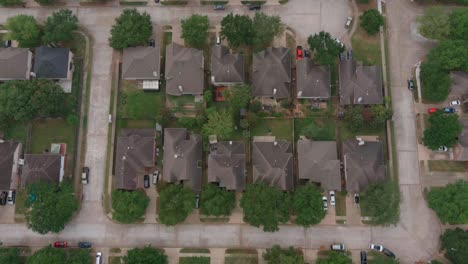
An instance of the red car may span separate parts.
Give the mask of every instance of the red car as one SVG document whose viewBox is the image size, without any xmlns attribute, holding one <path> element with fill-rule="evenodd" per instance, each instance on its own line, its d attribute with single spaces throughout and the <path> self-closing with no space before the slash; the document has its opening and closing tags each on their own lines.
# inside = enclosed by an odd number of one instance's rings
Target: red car
<svg viewBox="0 0 468 264">
<path fill-rule="evenodd" d="M 297 46 L 296 51 L 296 56 L 297 60 L 301 60 L 304 56 L 304 54 L 302 46 Z"/>
<path fill-rule="evenodd" d="M 429 114 L 432 114 L 438 111 L 438 109 L 436 108 L 429 108 L 428 111 Z"/>
<path fill-rule="evenodd" d="M 65 241 L 58 241 L 60 242 L 55 242 L 53 246 L 56 248 L 66 248 L 67 246 L 67 242 Z"/>
</svg>

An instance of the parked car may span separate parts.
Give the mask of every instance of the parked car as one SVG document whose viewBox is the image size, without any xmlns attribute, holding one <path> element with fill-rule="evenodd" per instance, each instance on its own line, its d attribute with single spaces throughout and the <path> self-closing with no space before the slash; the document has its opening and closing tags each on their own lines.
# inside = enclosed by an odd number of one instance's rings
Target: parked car
<svg viewBox="0 0 468 264">
<path fill-rule="evenodd" d="M 4 48 L 8 48 L 11 47 L 12 43 L 12 41 L 10 40 L 5 40 L 4 43 Z"/>
<path fill-rule="evenodd" d="M 309 58 L 310 58 L 310 51 L 308 50 L 304 50 L 304 57 Z"/>
<path fill-rule="evenodd" d="M 92 243 L 90 242 L 79 242 L 78 245 L 79 248 L 90 248 L 92 247 Z"/>
<path fill-rule="evenodd" d="M 333 244 L 330 246 L 331 250 L 338 251 L 344 251 L 345 249 L 345 248 L 344 244 Z"/>
<path fill-rule="evenodd" d="M 335 204 L 335 193 L 334 191 L 330 191 L 329 193 L 330 197 L 330 205 L 334 206 Z"/>
<path fill-rule="evenodd" d="M 339 55 L 340 61 L 344 61 L 346 58 L 346 52 L 341 52 Z"/>
<path fill-rule="evenodd" d="M 413 90 L 414 88 L 414 81 L 412 79 L 408 79 L 407 83 L 408 81 L 408 88 L 409 90 Z"/>
<path fill-rule="evenodd" d="M 326 196 L 323 196 L 322 198 L 324 209 L 324 210 L 328 210 L 328 200 Z"/>
<path fill-rule="evenodd" d="M 195 203 L 196 209 L 199 209 L 200 207 L 200 193 L 197 193 L 195 199 Z"/>
<path fill-rule="evenodd" d="M 7 197 L 8 193 L 4 191 L 3 190 L 0 194 L 0 205 L 6 205 L 7 201 Z"/>
<path fill-rule="evenodd" d="M 452 107 L 446 107 L 444 108 L 443 109 L 444 113 L 455 113 L 456 111 L 456 109 Z"/>
<path fill-rule="evenodd" d="M 150 186 L 150 182 L 149 175 L 144 175 L 144 188 L 149 188 Z"/>
<path fill-rule="evenodd" d="M 453 106 L 459 105 L 462 103 L 458 100 L 455 100 L 448 103 L 450 104 L 448 105 Z"/>
<path fill-rule="evenodd" d="M 102 252 L 97 252 L 96 255 L 96 259 L 95 264 L 102 264 L 102 260 L 103 256 L 102 257 Z"/>
<path fill-rule="evenodd" d="M 82 177 L 82 184 L 88 184 L 89 180 L 89 167 L 83 167 L 82 174 L 81 179 Z"/>
<path fill-rule="evenodd" d="M 155 170 L 153 174 L 153 181 L 152 183 L 156 185 L 159 181 L 160 176 L 160 172 L 159 170 Z"/>
<path fill-rule="evenodd" d="M 438 109 L 436 108 L 429 108 L 428 110 L 428 114 L 432 114 L 438 111 Z"/>
<path fill-rule="evenodd" d="M 252 11 L 256 10 L 260 10 L 261 9 L 261 5 L 259 4 L 248 4 L 248 9 Z"/>
<path fill-rule="evenodd" d="M 354 196 L 354 200 L 356 204 L 359 204 L 360 201 L 360 197 L 358 193 L 355 193 Z"/>
<path fill-rule="evenodd" d="M 225 10 L 225 5 L 214 5 L 213 8 L 213 10 Z"/>
<path fill-rule="evenodd" d="M 394 258 L 396 257 L 395 254 L 388 249 L 386 248 L 384 248 L 382 252 L 389 257 Z"/>
<path fill-rule="evenodd" d="M 369 245 L 369 249 L 382 252 L 384 247 L 382 245 L 370 244 Z"/>
<path fill-rule="evenodd" d="M 449 149 L 445 146 L 440 146 L 438 149 L 438 151 L 443 152 L 447 152 L 448 150 Z"/>
<path fill-rule="evenodd" d="M 297 46 L 296 51 L 296 58 L 297 60 L 301 60 L 304 57 L 303 50 L 302 46 Z"/>
<path fill-rule="evenodd" d="M 349 50 L 347 53 L 348 60 L 352 60 L 353 56 L 353 54 L 352 50 Z M 343 47 L 343 44 L 342 45 Z"/>
<path fill-rule="evenodd" d="M 11 205 L 15 204 L 15 199 L 16 191 L 14 190 L 10 190 L 9 192 L 8 190 L 7 199 L 7 204 L 9 205 Z"/>
<path fill-rule="evenodd" d="M 55 242 L 53 245 L 54 248 L 66 248 L 67 246 L 67 242 L 65 241 L 57 241 L 59 242 Z"/>
<path fill-rule="evenodd" d="M 216 44 L 219 45 L 221 44 L 221 37 L 220 36 L 216 36 Z"/>
<path fill-rule="evenodd" d="M 352 23 L 353 19 L 352 17 L 347 17 L 347 20 L 345 24 L 345 28 L 350 28 L 350 27 Z"/>
<path fill-rule="evenodd" d="M 150 39 L 149 44 L 150 47 L 155 47 L 155 40 L 154 39 Z"/>
<path fill-rule="evenodd" d="M 363 264 L 367 264 L 367 253 L 365 251 L 361 251 L 360 254 L 360 260 L 361 262 L 359 263 Z"/>
</svg>

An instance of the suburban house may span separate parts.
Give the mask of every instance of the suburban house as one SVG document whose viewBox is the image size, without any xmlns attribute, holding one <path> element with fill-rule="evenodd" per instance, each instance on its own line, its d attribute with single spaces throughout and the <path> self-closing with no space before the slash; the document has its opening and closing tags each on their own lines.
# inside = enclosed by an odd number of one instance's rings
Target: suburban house
<svg viewBox="0 0 468 264">
<path fill-rule="evenodd" d="M 180 183 L 190 188 L 194 191 L 197 192 L 201 190 L 202 171 L 202 140 L 200 136 L 190 133 L 184 128 L 166 128 L 164 131 L 164 145 L 163 168 L 162 178 L 165 182 L 174 183 Z"/>
<path fill-rule="evenodd" d="M 246 161 L 245 146 L 242 141 L 223 141 L 210 145 L 210 153 L 208 156 L 208 182 L 215 183 L 229 191 L 243 191 L 245 186 L 246 168 Z"/>
<path fill-rule="evenodd" d="M 245 79 L 244 72 L 244 55 L 237 53 L 236 54 L 230 53 L 230 50 L 226 46 L 222 45 L 214 45 L 211 52 L 211 81 L 213 85 L 218 86 L 227 86 L 244 83 Z"/>
<path fill-rule="evenodd" d="M 26 80 L 30 79 L 30 74 L 32 66 L 32 53 L 29 49 L 25 48 L 0 48 L 0 81 L 15 80 Z"/>
<path fill-rule="evenodd" d="M 278 141 L 271 137 L 255 137 L 252 144 L 252 158 L 253 180 L 254 183 L 263 183 L 270 186 L 274 186 L 283 191 L 293 191 L 294 185 L 292 144 L 283 140 L 278 140 Z"/>
<path fill-rule="evenodd" d="M 468 118 L 461 118 L 460 121 L 463 125 L 463 129 L 461 133 L 458 137 L 458 141 L 453 148 L 453 159 L 455 160 L 464 161 L 468 161 Z"/>
<path fill-rule="evenodd" d="M 341 191 L 341 184 L 340 161 L 337 154 L 337 146 L 335 141 L 313 141 L 306 139 L 300 139 L 297 144 L 298 160 L 298 169 L 299 179 L 314 183 L 326 190 L 334 190 Z"/>
<path fill-rule="evenodd" d="M 166 53 L 165 69 L 166 87 L 166 93 L 173 96 L 190 95 L 202 95 L 204 87 L 204 62 L 203 51 L 191 48 L 186 48 L 176 43 L 167 44 Z"/>
<path fill-rule="evenodd" d="M 34 64 L 32 76 L 36 78 L 42 78 L 46 79 L 57 80 L 60 86 L 63 88 L 64 92 L 69 93 L 71 92 L 71 83 L 73 72 L 73 54 L 69 48 L 55 48 L 44 46 L 42 46 L 35 49 Z"/>
<path fill-rule="evenodd" d="M 143 187 L 143 178 L 145 174 L 153 173 L 155 165 L 155 130 L 151 129 L 124 129 L 117 139 L 117 143 L 114 172 L 114 186 L 116 189 L 135 190 Z"/>
<path fill-rule="evenodd" d="M 386 179 L 386 168 L 384 160 L 384 150 L 383 143 L 379 141 L 365 141 L 359 138 L 358 139 L 345 141 L 342 146 L 344 167 L 346 186 L 346 190 L 349 192 L 358 193 L 365 190 L 370 184 L 383 181 Z"/>
<path fill-rule="evenodd" d="M 65 165 L 65 156 L 59 154 L 46 153 L 42 154 L 24 154 L 24 164 L 22 174 L 22 180 L 27 184 L 35 183 L 41 181 L 49 182 L 59 184 L 62 180 L 64 175 Z"/>
<path fill-rule="evenodd" d="M 123 53 L 122 72 L 122 79 L 127 80 L 135 80 L 142 81 L 142 86 L 143 90 L 159 90 L 160 70 L 160 48 L 156 46 L 156 47 L 149 46 L 147 47 L 140 46 L 138 47 L 132 47 L 124 49 Z"/>
<path fill-rule="evenodd" d="M 383 104 L 383 85 L 381 68 L 377 65 L 369 66 L 358 65 L 357 61 L 351 60 L 340 61 L 339 71 L 340 85 L 340 105 L 362 105 Z"/>
<path fill-rule="evenodd" d="M 252 95 L 255 97 L 265 97 L 275 99 L 290 98 L 291 72 L 291 50 L 283 47 L 277 48 L 270 47 L 253 55 L 253 69 L 252 82 L 253 88 Z"/>
<path fill-rule="evenodd" d="M 305 99 L 326 100 L 330 98 L 331 94 L 331 88 L 330 71 L 328 66 L 317 65 L 309 58 L 304 58 L 297 61 L 296 64 L 296 71 L 297 93 L 297 98 L 301 99 Z"/>
<path fill-rule="evenodd" d="M 22 149 L 22 145 L 20 142 L 8 140 L 2 140 L 0 143 L 0 190 L 4 191 L 17 189 L 18 185 L 18 164 Z"/>
</svg>

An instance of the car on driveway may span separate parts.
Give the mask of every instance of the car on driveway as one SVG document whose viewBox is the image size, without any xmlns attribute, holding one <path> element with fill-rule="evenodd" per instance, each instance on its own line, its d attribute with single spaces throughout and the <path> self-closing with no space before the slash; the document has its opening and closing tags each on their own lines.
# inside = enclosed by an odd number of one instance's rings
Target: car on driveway
<svg viewBox="0 0 468 264">
<path fill-rule="evenodd" d="M 261 5 L 259 4 L 249 4 L 247 5 L 249 10 L 253 11 L 255 10 L 259 10 L 261 9 Z"/>
<path fill-rule="evenodd" d="M 456 109 L 452 107 L 446 107 L 444 108 L 443 109 L 444 113 L 455 113 L 456 111 Z"/>
<path fill-rule="evenodd" d="M 223 5 L 214 5 L 213 8 L 213 10 L 225 10 L 225 6 Z"/>
<path fill-rule="evenodd" d="M 90 248 L 92 247 L 92 243 L 90 242 L 79 242 L 78 245 L 79 248 Z"/>
<path fill-rule="evenodd" d="M 144 188 L 149 188 L 150 186 L 150 180 L 149 175 L 144 175 Z"/>
<path fill-rule="evenodd" d="M 330 191 L 329 193 L 330 197 L 330 205 L 334 206 L 335 204 L 335 193 L 334 191 Z"/>
<path fill-rule="evenodd" d="M 455 101 L 451 101 L 450 100 L 449 105 L 452 106 L 460 105 L 462 103 L 458 100 L 453 100 Z"/>
<path fill-rule="evenodd" d="M 13 205 L 15 204 L 15 200 L 16 192 L 15 190 L 10 190 L 9 192 L 8 190 L 7 199 L 7 204 L 9 205 Z"/>
<path fill-rule="evenodd" d="M 323 196 L 322 198 L 324 210 L 328 210 L 328 200 L 326 196 Z"/>
<path fill-rule="evenodd" d="M 413 90 L 414 88 L 414 81 L 412 79 L 408 79 L 407 83 L 408 81 L 408 88 L 409 90 Z"/>
<path fill-rule="evenodd" d="M 0 194 L 0 205 L 6 205 L 7 201 L 7 197 L 8 193 L 6 191 L 2 191 Z"/>
<path fill-rule="evenodd" d="M 359 194 L 355 193 L 357 194 L 354 194 L 354 200 L 356 204 L 359 204 L 360 200 L 360 198 Z"/>
<path fill-rule="evenodd" d="M 353 18 L 351 17 L 347 17 L 347 20 L 345 24 L 345 28 L 350 28 L 350 27 L 352 23 Z"/>
<path fill-rule="evenodd" d="M 82 174 L 82 184 L 88 184 L 89 178 L 89 167 L 83 167 Z"/>
<path fill-rule="evenodd" d="M 394 253 L 388 249 L 386 248 L 384 248 L 382 252 L 389 257 L 394 258 L 396 257 Z"/>
<path fill-rule="evenodd" d="M 436 108 L 429 108 L 428 110 L 428 114 L 432 114 L 438 111 L 438 109 Z"/>
<path fill-rule="evenodd" d="M 57 241 L 59 242 L 55 242 L 53 246 L 55 248 L 66 248 L 67 246 L 67 242 L 65 241 Z"/>
<path fill-rule="evenodd" d="M 360 263 L 363 264 L 367 264 L 367 253 L 365 251 L 361 251 L 360 254 Z"/>
<path fill-rule="evenodd" d="M 382 245 L 372 244 L 373 243 L 369 244 L 369 249 L 382 252 L 384 248 Z"/>
<path fill-rule="evenodd" d="M 338 251 L 344 251 L 345 249 L 345 248 L 344 244 L 332 244 L 330 247 L 331 250 Z"/>
<path fill-rule="evenodd" d="M 448 150 L 449 149 L 445 146 L 440 146 L 438 149 L 438 151 L 443 152 L 447 152 Z"/>
<path fill-rule="evenodd" d="M 303 50 L 302 46 L 297 46 L 296 51 L 296 58 L 297 60 L 301 60 L 304 56 Z"/>
</svg>

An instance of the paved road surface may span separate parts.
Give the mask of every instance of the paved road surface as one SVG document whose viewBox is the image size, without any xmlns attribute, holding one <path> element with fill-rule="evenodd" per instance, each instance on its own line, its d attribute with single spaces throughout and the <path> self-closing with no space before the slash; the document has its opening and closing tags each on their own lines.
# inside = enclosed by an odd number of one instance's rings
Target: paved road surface
<svg viewBox="0 0 468 264">
<path fill-rule="evenodd" d="M 411 2 L 404 0 L 387 1 L 388 21 L 390 36 L 390 58 L 392 93 L 395 112 L 394 116 L 399 166 L 400 188 L 402 193 L 401 222 L 395 227 L 376 228 L 364 227 L 318 226 L 307 229 L 295 226 L 282 226 L 279 232 L 271 234 L 249 226 L 236 224 L 204 225 L 180 225 L 170 228 L 155 224 L 125 225 L 114 224 L 106 218 L 101 207 L 101 200 L 104 182 L 104 174 L 108 127 L 108 117 L 111 77 L 110 71 L 112 50 L 107 45 L 110 27 L 122 9 L 117 7 L 95 8 L 82 7 L 71 9 L 78 15 L 80 22 L 89 32 L 94 39 L 91 92 L 88 122 L 88 141 L 85 164 L 91 168 L 90 183 L 85 189 L 84 202 L 79 215 L 60 234 L 42 236 L 34 233 L 21 224 L 8 224 L 0 225 L 0 232 L 5 245 L 24 245 L 41 246 L 59 239 L 68 241 L 91 240 L 98 246 L 113 247 L 130 247 L 148 244 L 164 247 L 247 247 L 264 248 L 276 244 L 306 248 L 315 248 L 335 242 L 344 242 L 349 249 L 364 249 L 369 242 L 381 243 L 393 250 L 404 263 L 412 263 L 417 260 L 427 260 L 437 250 L 440 227 L 436 217 L 427 207 L 421 194 L 412 95 L 404 88 L 411 66 L 425 54 L 425 47 L 413 37 L 409 26 L 414 22 L 416 10 Z M 285 23 L 295 30 L 300 42 L 304 42 L 308 35 L 323 29 L 332 32 L 335 36 L 344 37 L 343 25 L 350 12 L 345 0 L 290 0 L 289 4 L 282 6 L 269 6 L 261 9 L 265 12 L 280 15 Z M 171 24 L 194 13 L 208 14 L 212 23 L 218 23 L 225 12 L 214 12 L 210 6 L 139 8 L 149 11 L 154 23 L 161 25 Z M 21 13 L 30 14 L 43 21 L 54 9 L 11 9 L 1 8 L 0 13 L 0 23 L 4 23 L 7 17 Z M 230 6 L 228 11 L 239 13 L 247 13 L 245 7 L 237 6 Z"/>
</svg>

